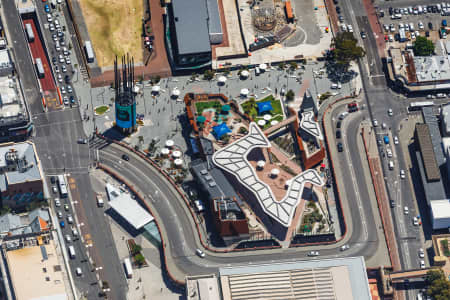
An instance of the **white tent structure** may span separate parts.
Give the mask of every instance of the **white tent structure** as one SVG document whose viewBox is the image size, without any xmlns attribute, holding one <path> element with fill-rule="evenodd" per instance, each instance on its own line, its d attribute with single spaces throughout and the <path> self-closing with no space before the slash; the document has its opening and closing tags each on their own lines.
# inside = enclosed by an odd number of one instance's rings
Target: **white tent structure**
<svg viewBox="0 0 450 300">
<path fill-rule="evenodd" d="M 218 78 L 218 82 L 223 84 L 224 83 L 228 80 L 227 79 L 225 76 L 221 76 Z"/>
<path fill-rule="evenodd" d="M 243 88 L 242 90 L 241 88 L 240 95 L 246 97 L 247 97 L 249 93 L 249 90 L 247 88 Z"/>
<path fill-rule="evenodd" d="M 180 151 L 177 150 L 173 152 L 172 155 L 174 158 L 180 158 L 182 154 Z"/>
<path fill-rule="evenodd" d="M 259 121 L 258 119 L 257 124 L 262 127 L 265 125 L 266 125 L 266 121 L 262 119 L 260 120 Z"/>
<path fill-rule="evenodd" d="M 265 71 L 267 68 L 267 64 L 263 63 L 259 65 L 260 70 Z"/>
<path fill-rule="evenodd" d="M 244 71 L 241 71 L 240 76 L 244 78 L 245 78 L 249 77 L 250 73 L 246 70 L 242 70 Z"/>
<path fill-rule="evenodd" d="M 174 146 L 174 141 L 169 139 L 169 140 L 166 141 L 165 144 L 166 147 L 170 148 Z"/>
<path fill-rule="evenodd" d="M 156 85 L 157 86 L 153 86 L 152 89 L 152 93 L 156 93 L 155 94 L 160 92 L 160 86 Z"/>
<path fill-rule="evenodd" d="M 172 96 L 174 97 L 178 97 L 180 94 L 180 90 L 178 88 L 174 88 L 171 93 Z"/>
</svg>

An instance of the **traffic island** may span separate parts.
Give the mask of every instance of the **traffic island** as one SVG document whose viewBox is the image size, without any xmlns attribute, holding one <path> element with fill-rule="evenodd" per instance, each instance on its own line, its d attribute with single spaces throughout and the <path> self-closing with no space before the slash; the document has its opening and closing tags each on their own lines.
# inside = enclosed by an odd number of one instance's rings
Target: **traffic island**
<svg viewBox="0 0 450 300">
<path fill-rule="evenodd" d="M 110 109 L 109 106 L 103 105 L 102 106 L 98 106 L 94 108 L 95 115 L 98 116 L 102 115 L 108 112 L 109 112 Z"/>
</svg>

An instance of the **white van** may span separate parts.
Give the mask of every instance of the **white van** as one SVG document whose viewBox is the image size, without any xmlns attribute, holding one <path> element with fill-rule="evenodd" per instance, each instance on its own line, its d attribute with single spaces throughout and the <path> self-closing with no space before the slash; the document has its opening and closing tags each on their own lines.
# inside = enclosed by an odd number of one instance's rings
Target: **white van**
<svg viewBox="0 0 450 300">
<path fill-rule="evenodd" d="M 56 29 L 59 29 L 60 28 L 60 24 L 58 19 L 55 18 L 54 23 Z"/>
<path fill-rule="evenodd" d="M 97 203 L 98 207 L 102 207 L 104 206 L 104 202 L 101 196 L 99 195 L 97 195 Z"/>
<path fill-rule="evenodd" d="M 75 251 L 73 246 L 69 246 L 68 248 L 69 252 L 69 255 L 71 259 L 74 259 L 76 256 Z"/>
<path fill-rule="evenodd" d="M 259 67 L 257 67 L 256 66 L 255 71 L 256 76 L 259 76 L 261 72 Z"/>
<path fill-rule="evenodd" d="M 78 236 L 78 232 L 76 228 L 73 227 L 72 230 L 72 234 L 75 238 L 76 237 Z"/>
<path fill-rule="evenodd" d="M 334 83 L 333 83 L 330 88 L 333 89 L 338 89 L 338 85 Z"/>
<path fill-rule="evenodd" d="M 388 166 L 389 166 L 389 170 L 393 170 L 394 169 L 394 165 L 393 161 L 389 161 Z"/>
</svg>

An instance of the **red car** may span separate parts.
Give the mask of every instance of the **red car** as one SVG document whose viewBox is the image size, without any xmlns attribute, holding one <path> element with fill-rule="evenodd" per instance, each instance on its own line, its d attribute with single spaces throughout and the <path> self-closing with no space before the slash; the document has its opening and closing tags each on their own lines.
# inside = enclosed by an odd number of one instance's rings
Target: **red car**
<svg viewBox="0 0 450 300">
<path fill-rule="evenodd" d="M 348 110 L 349 112 L 353 112 L 358 111 L 358 106 L 356 102 L 351 102 L 353 103 L 349 103 L 348 106 Z"/>
<path fill-rule="evenodd" d="M 389 40 L 388 35 L 385 35 L 385 41 L 388 41 Z"/>
</svg>

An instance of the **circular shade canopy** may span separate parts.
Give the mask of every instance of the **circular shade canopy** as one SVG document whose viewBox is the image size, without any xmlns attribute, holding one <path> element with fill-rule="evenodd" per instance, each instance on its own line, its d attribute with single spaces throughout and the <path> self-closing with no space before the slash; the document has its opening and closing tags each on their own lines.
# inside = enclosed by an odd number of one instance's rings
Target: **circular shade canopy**
<svg viewBox="0 0 450 300">
<path fill-rule="evenodd" d="M 240 94 L 244 96 L 247 96 L 249 94 L 249 90 L 247 88 L 243 88 L 242 90 L 241 88 Z"/>
<path fill-rule="evenodd" d="M 172 95 L 178 97 L 180 94 L 180 90 L 176 88 L 175 87 L 172 91 Z"/>
<path fill-rule="evenodd" d="M 278 124 L 279 122 L 276 120 L 272 120 L 270 124 L 273 126 Z"/>
<path fill-rule="evenodd" d="M 249 72 L 247 70 L 243 70 L 240 74 L 240 76 L 244 77 L 248 77 L 249 76 Z"/>
<path fill-rule="evenodd" d="M 206 117 L 205 117 L 201 115 L 202 116 L 198 116 L 197 118 L 197 122 L 202 123 L 204 123 L 206 121 Z"/>
<path fill-rule="evenodd" d="M 259 65 L 259 68 L 262 70 L 266 70 L 267 69 L 267 65 L 264 63 L 263 63 Z"/>
<path fill-rule="evenodd" d="M 167 140 L 165 144 L 167 148 L 168 147 L 173 147 L 174 145 L 174 141 L 172 140 Z"/>
<path fill-rule="evenodd" d="M 257 167 L 262 168 L 265 166 L 265 161 L 263 160 L 261 160 L 257 162 Z"/>
<path fill-rule="evenodd" d="M 264 120 L 268 121 L 273 117 L 269 114 L 266 114 L 263 116 Z"/>
<path fill-rule="evenodd" d="M 140 90 L 138 86 L 134 86 L 133 91 L 135 93 L 139 93 L 139 89 Z"/>
<path fill-rule="evenodd" d="M 262 120 L 258 120 L 257 123 L 259 126 L 264 126 L 266 123 L 266 121 L 261 119 Z"/>
<path fill-rule="evenodd" d="M 218 79 L 219 82 L 221 83 L 225 83 L 227 80 L 228 79 L 224 76 L 220 76 Z"/>
<path fill-rule="evenodd" d="M 177 150 L 173 152 L 172 155 L 174 158 L 178 158 L 181 157 L 182 153 L 179 151 Z"/>
<path fill-rule="evenodd" d="M 166 155 L 168 155 L 170 151 L 168 148 L 164 148 L 161 150 L 161 154 Z"/>
<path fill-rule="evenodd" d="M 271 170 L 271 175 L 275 176 L 279 175 L 280 171 L 279 169 L 275 168 Z"/>
<path fill-rule="evenodd" d="M 183 164 L 183 160 L 179 158 L 174 160 L 174 164 L 177 166 L 181 166 Z"/>
<path fill-rule="evenodd" d="M 152 92 L 157 93 L 160 91 L 160 86 L 153 86 L 152 88 Z"/>
</svg>

